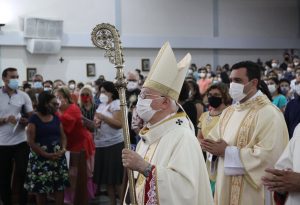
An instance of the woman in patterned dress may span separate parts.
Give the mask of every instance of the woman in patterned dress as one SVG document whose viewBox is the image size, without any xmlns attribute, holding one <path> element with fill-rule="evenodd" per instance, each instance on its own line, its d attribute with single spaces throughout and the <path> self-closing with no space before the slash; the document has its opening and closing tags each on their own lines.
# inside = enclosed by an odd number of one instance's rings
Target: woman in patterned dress
<svg viewBox="0 0 300 205">
<path fill-rule="evenodd" d="M 65 187 L 69 186 L 68 175 L 68 170 L 65 155 L 64 155 L 66 148 L 66 137 L 63 130 L 62 125 L 59 119 L 55 114 L 57 107 L 56 97 L 48 92 L 43 92 L 39 95 L 37 107 L 37 113 L 36 113 L 30 117 L 27 132 L 27 140 L 31 150 L 29 157 L 27 172 L 27 178 L 24 186 L 28 191 L 36 194 L 36 200 L 38 205 L 42 205 L 46 204 L 46 196 L 50 193 L 54 193 L 55 199 L 57 205 L 63 205 L 64 201 L 64 193 Z"/>
</svg>

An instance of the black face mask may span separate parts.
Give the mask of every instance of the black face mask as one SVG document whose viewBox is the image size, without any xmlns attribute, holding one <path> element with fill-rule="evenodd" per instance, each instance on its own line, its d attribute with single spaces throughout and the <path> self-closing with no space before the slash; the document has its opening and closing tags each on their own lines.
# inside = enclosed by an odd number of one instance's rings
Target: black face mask
<svg viewBox="0 0 300 205">
<path fill-rule="evenodd" d="M 210 106 L 213 106 L 211 107 L 215 108 L 219 107 L 222 103 L 222 98 L 220 97 L 210 96 L 212 97 L 208 97 L 208 101 Z"/>
</svg>

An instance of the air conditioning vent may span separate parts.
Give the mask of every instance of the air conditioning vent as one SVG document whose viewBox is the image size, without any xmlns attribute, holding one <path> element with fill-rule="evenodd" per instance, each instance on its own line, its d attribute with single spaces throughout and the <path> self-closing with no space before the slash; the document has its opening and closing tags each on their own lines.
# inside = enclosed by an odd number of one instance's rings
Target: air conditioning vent
<svg viewBox="0 0 300 205">
<path fill-rule="evenodd" d="M 46 19 L 31 17 L 28 17 L 24 18 L 24 37 L 27 38 L 37 38 L 42 39 L 40 38 L 51 39 L 60 39 L 62 38 L 63 30 L 63 21 L 61 20 L 54 20 Z"/>
<path fill-rule="evenodd" d="M 61 48 L 61 41 L 59 40 L 40 39 L 28 39 L 27 42 L 27 47 L 26 47 L 29 52 L 33 54 L 54 54 L 59 52 Z"/>
</svg>

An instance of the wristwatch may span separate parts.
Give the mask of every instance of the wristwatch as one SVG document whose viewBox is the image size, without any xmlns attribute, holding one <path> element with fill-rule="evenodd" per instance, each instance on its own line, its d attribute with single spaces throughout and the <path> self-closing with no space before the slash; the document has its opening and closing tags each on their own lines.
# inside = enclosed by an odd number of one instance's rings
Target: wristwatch
<svg viewBox="0 0 300 205">
<path fill-rule="evenodd" d="M 149 176 L 152 170 L 152 166 L 149 162 L 149 164 L 146 168 L 143 173 L 144 176 L 147 177 Z"/>
</svg>

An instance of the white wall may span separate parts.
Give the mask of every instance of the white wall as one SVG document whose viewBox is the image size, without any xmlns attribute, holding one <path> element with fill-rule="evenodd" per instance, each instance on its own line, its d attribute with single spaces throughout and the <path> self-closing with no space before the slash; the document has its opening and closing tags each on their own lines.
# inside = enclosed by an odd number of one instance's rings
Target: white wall
<svg viewBox="0 0 300 205">
<path fill-rule="evenodd" d="M 255 60 L 259 57 L 264 61 L 274 58 L 281 59 L 285 49 L 300 49 L 300 2 L 296 0 L 254 0 L 250 1 L 232 0 L 135 0 L 78 0 L 74 1 L 68 0 L 61 1 L 57 0 L 0 0 L 0 22 L 6 22 L 0 33 L 0 70 L 13 65 L 19 69 L 21 79 L 26 80 L 26 67 L 34 67 L 47 79 L 53 80 L 59 78 L 66 81 L 72 79 L 85 82 L 96 80 L 86 76 L 86 63 L 96 63 L 96 76 L 103 74 L 110 80 L 114 79 L 115 71 L 112 65 L 103 57 L 104 51 L 94 48 L 90 39 L 90 34 L 95 25 L 104 22 L 115 24 L 120 31 L 125 58 L 125 70 L 140 68 L 141 58 L 149 58 L 152 63 L 161 45 L 168 40 L 175 49 L 175 54 L 179 60 L 187 52 L 191 52 L 194 62 L 198 65 L 210 63 L 214 66 L 227 63 L 232 64 L 238 61 L 247 59 Z M 25 49 L 26 41 L 23 36 L 20 18 L 26 16 L 60 19 L 64 21 L 64 36 L 62 40 L 63 49 L 57 55 L 31 55 Z M 60 57 L 66 60 L 62 63 L 58 62 Z"/>
<path fill-rule="evenodd" d="M 65 81 L 73 79 L 77 81 L 88 82 L 93 82 L 100 75 L 104 75 L 109 80 L 113 80 L 116 74 L 114 65 L 109 63 L 107 58 L 104 58 L 104 53 L 102 50 L 95 48 L 82 48 L 78 49 L 74 48 L 64 48 L 58 55 L 34 55 L 30 54 L 22 47 L 9 47 L 5 46 L 0 48 L 1 54 L 1 66 L 2 70 L 8 67 L 14 67 L 18 68 L 21 81 L 26 80 L 26 68 L 37 68 L 37 72 L 43 75 L 45 79 L 55 80 L 56 79 L 61 79 Z M 232 64 L 242 60 L 251 60 L 256 61 L 258 57 L 263 61 L 269 60 L 272 58 L 282 59 L 282 50 L 217 50 L 217 60 L 216 65 L 223 65 L 226 63 Z M 138 68 L 141 69 L 141 58 L 149 58 L 151 66 L 157 54 L 158 49 L 124 49 L 125 63 L 125 72 Z M 174 49 L 174 51 L 178 61 L 188 52 L 190 52 L 192 56 L 192 62 L 196 63 L 198 66 L 202 66 L 208 63 L 214 64 L 214 51 L 210 49 L 203 50 L 191 49 Z M 87 77 L 86 72 L 86 63 L 96 63 L 96 77 Z M 59 60 L 61 56 L 65 60 L 61 63 Z M 142 73 L 147 76 L 147 71 Z"/>
</svg>

